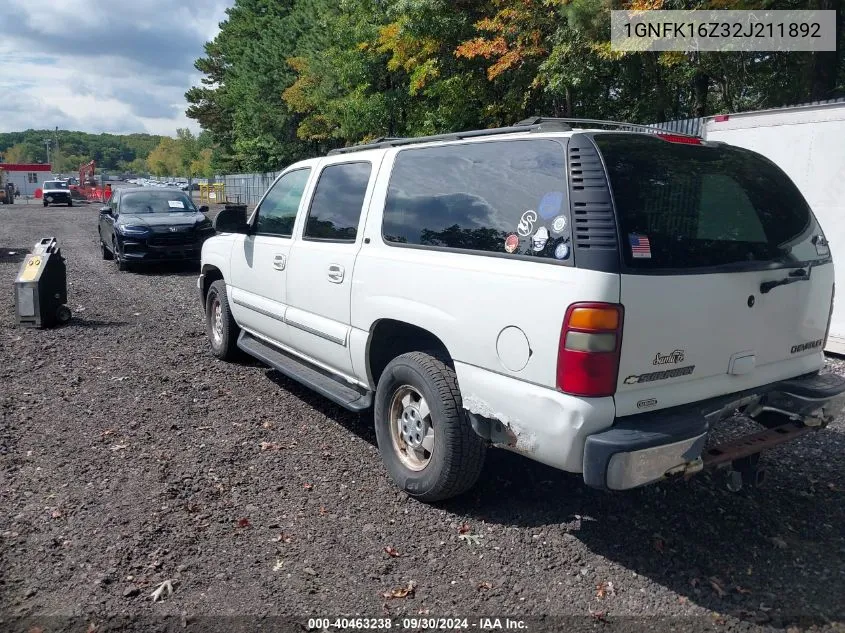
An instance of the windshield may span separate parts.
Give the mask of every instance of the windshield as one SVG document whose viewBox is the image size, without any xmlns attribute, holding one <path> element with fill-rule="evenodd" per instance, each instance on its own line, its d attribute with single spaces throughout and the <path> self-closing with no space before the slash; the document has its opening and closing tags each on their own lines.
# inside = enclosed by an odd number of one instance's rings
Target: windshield
<svg viewBox="0 0 845 633">
<path fill-rule="evenodd" d="M 124 214 L 176 213 L 197 212 L 196 208 L 191 200 L 181 192 L 165 191 L 145 191 L 125 194 L 120 201 L 120 212 Z"/>
<path fill-rule="evenodd" d="M 803 196 L 785 173 L 769 160 L 751 151 L 727 145 L 702 146 L 673 143 L 643 134 L 596 134 L 594 139 L 603 156 L 613 194 L 622 236 L 622 256 L 631 269 L 687 269 L 730 265 L 746 262 L 792 262 L 822 258 L 813 241 L 821 232 Z"/>
<path fill-rule="evenodd" d="M 68 183 L 63 181 L 47 181 L 43 184 L 45 189 L 68 189 Z"/>
</svg>

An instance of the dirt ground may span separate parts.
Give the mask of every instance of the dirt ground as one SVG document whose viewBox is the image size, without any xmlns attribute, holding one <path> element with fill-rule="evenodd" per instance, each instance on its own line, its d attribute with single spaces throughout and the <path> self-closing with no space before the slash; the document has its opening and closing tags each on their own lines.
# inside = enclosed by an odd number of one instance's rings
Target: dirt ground
<svg viewBox="0 0 845 633">
<path fill-rule="evenodd" d="M 476 616 L 524 618 L 527 630 L 758 630 L 802 628 L 845 630 L 845 426 L 843 422 L 764 455 L 770 480 L 763 489 L 729 493 L 720 478 L 708 475 L 614 495 L 586 488 L 578 476 L 559 472 L 506 452 L 491 451 L 480 483 L 469 495 L 438 505 L 419 504 L 393 486 L 380 462 L 370 416 L 346 412 L 257 363 L 227 364 L 213 358 L 208 349 L 192 267 L 168 267 L 123 274 L 101 257 L 96 238 L 97 206 L 69 208 L 11 207 L 0 208 L 0 275 L 6 284 L 0 324 L 0 631 L 213 630 L 307 630 L 310 617 L 392 617 L 393 628 L 401 629 L 401 617 L 468 616 L 468 629 L 487 630 Z M 23 254 L 42 236 L 56 236 L 67 260 L 72 321 L 65 327 L 44 331 L 16 328 L 11 287 Z"/>
</svg>

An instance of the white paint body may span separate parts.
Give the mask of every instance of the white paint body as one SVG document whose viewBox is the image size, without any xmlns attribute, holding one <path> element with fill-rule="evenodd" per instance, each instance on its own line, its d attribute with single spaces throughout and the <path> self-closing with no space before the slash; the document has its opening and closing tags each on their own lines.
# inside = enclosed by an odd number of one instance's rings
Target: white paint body
<svg viewBox="0 0 845 633">
<path fill-rule="evenodd" d="M 727 121 L 718 121 L 713 117 L 706 119 L 703 136 L 708 140 L 721 141 L 758 152 L 776 163 L 800 189 L 816 216 L 830 244 L 837 278 L 845 280 L 845 102 L 735 114 L 730 114 Z M 826 350 L 845 355 L 845 300 L 839 300 L 835 305 Z"/>
<path fill-rule="evenodd" d="M 441 339 L 453 359 L 465 409 L 504 422 L 518 439 L 512 450 L 563 470 L 582 472 L 585 438 L 612 426 L 617 417 L 641 413 L 637 403 L 654 401 L 648 411 L 689 403 L 807 373 L 823 366 L 823 357 L 819 349 L 791 355 L 790 345 L 823 337 L 829 306 L 833 266 L 819 266 L 810 281 L 776 289 L 751 310 L 745 303 L 762 281 L 782 277 L 784 271 L 672 276 L 619 275 L 532 261 L 390 245 L 382 239 L 382 221 L 391 170 L 400 148 L 386 148 L 309 160 L 291 166 L 283 173 L 306 166 L 312 169 L 291 238 L 266 238 L 221 234 L 204 242 L 201 265 L 218 267 L 226 280 L 232 312 L 240 327 L 339 376 L 347 382 L 375 390 L 368 368 L 368 343 L 379 320 L 390 319 L 423 328 Z M 625 309 L 623 339 L 618 388 L 615 397 L 585 398 L 564 394 L 556 388 L 557 357 L 562 322 L 568 306 L 576 302 L 622 303 Z M 301 239 L 305 217 L 321 169 L 327 165 L 370 160 L 373 168 L 355 244 L 314 243 Z M 684 364 L 696 365 L 696 374 L 642 385 L 625 383 L 626 377 L 672 367 L 653 367 L 654 353 L 671 354 L 676 348 L 685 350 Z M 330 279 L 333 264 L 344 268 L 343 282 Z M 565 137 L 572 133 L 534 133 L 530 138 Z M 285 270 L 274 269 L 272 263 L 279 254 L 286 258 Z M 251 259 L 243 254 L 253 242 Z M 488 142 L 479 138 L 461 143 Z"/>
</svg>

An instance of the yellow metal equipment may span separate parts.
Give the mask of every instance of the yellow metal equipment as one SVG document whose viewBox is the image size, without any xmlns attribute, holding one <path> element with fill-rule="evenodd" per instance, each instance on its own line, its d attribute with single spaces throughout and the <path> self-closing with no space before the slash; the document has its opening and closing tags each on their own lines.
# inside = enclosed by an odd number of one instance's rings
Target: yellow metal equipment
<svg viewBox="0 0 845 633">
<path fill-rule="evenodd" d="M 225 194 L 225 183 L 213 183 L 209 184 L 199 184 L 200 201 L 215 204 L 221 204 L 226 201 Z"/>
</svg>

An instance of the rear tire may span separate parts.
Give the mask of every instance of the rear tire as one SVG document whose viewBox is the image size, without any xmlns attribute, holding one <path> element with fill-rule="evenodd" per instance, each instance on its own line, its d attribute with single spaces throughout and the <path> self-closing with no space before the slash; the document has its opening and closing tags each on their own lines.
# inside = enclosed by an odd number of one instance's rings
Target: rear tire
<svg viewBox="0 0 845 633">
<path fill-rule="evenodd" d="M 205 303 L 206 323 L 207 332 L 213 355 L 224 361 L 234 361 L 240 356 L 240 351 L 237 345 L 237 340 L 240 333 L 240 329 L 232 315 L 229 307 L 225 281 L 216 279 L 211 285 L 207 294 Z"/>
<path fill-rule="evenodd" d="M 432 502 L 451 498 L 469 490 L 478 480 L 484 464 L 487 444 L 472 429 L 464 411 L 455 371 L 433 352 L 410 352 L 393 359 L 383 371 L 377 386 L 374 415 L 377 440 L 382 459 L 391 477 L 397 485 L 410 495 L 424 502 Z M 431 440 L 426 447 L 429 432 Z M 419 446 L 413 448 L 415 440 Z"/>
</svg>

